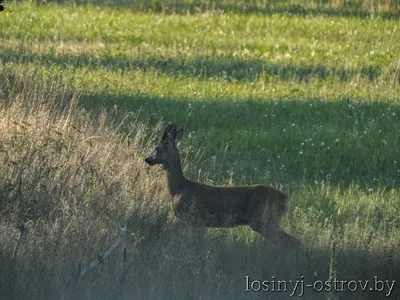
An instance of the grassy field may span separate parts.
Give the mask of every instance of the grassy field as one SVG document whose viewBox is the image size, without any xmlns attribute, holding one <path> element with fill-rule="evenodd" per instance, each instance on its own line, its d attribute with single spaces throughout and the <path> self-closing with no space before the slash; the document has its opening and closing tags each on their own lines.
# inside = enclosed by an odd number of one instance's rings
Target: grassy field
<svg viewBox="0 0 400 300">
<path fill-rule="evenodd" d="M 246 280 L 298 280 L 317 285 L 304 291 L 303 299 L 400 299 L 400 281 L 392 285 L 376 286 L 376 280 L 400 280 L 400 59 L 399 3 L 395 1 L 200 1 L 161 1 L 81 2 L 56 2 L 43 5 L 28 2 L 6 4 L 13 13 L 1 12 L 0 20 L 0 250 L 0 299 L 288 299 L 292 291 L 246 291 Z M 193 228 L 175 220 L 171 212 L 171 199 L 166 192 L 161 168 L 147 169 L 143 161 L 166 125 L 171 122 L 185 125 L 185 135 L 180 146 L 185 172 L 188 178 L 211 184 L 226 185 L 262 183 L 278 187 L 291 197 L 291 209 L 283 224 L 284 229 L 302 240 L 304 247 L 297 253 L 279 251 L 248 228 L 216 229 Z M 128 224 L 128 232 L 121 243 L 105 261 L 82 277 L 76 275 L 114 241 L 124 223 Z M 334 279 L 350 281 L 370 280 L 367 291 L 351 291 L 353 285 L 342 287 L 341 291 L 318 291 L 318 283 Z M 28 227 L 21 238 L 14 265 L 10 267 L 19 230 L 16 225 L 22 217 Z"/>
</svg>

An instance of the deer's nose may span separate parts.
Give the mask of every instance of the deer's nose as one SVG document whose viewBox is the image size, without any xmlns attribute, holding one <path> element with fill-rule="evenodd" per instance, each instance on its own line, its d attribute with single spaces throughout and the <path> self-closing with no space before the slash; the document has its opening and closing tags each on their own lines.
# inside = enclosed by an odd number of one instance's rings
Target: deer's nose
<svg viewBox="0 0 400 300">
<path fill-rule="evenodd" d="M 145 160 L 146 163 L 150 166 L 154 165 L 154 161 L 151 157 L 147 157 Z"/>
</svg>

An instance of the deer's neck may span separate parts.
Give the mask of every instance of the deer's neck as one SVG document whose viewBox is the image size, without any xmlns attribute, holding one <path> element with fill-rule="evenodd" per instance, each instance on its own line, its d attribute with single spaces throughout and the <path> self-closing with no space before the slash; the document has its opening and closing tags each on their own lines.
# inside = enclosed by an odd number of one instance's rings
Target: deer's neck
<svg viewBox="0 0 400 300">
<path fill-rule="evenodd" d="M 176 154 L 170 159 L 163 166 L 166 171 L 167 182 L 168 188 L 172 196 L 176 195 L 178 192 L 180 187 L 186 180 L 183 174 L 179 154 L 177 151 Z"/>
</svg>

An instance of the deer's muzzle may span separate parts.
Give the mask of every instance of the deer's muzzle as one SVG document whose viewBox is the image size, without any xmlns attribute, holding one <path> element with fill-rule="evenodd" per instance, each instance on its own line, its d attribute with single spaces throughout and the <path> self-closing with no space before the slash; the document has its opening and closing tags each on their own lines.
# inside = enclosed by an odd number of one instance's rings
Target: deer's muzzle
<svg viewBox="0 0 400 300">
<path fill-rule="evenodd" d="M 153 164 L 152 159 L 150 157 L 146 157 L 148 158 L 145 158 L 145 162 L 150 166 L 154 165 Z"/>
</svg>

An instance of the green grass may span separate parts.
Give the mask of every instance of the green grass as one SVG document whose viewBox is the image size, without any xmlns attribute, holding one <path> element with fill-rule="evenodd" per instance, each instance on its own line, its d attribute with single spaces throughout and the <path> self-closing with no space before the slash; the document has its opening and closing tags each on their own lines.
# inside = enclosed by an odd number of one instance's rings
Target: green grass
<svg viewBox="0 0 400 300">
<path fill-rule="evenodd" d="M 400 56 L 397 1 L 379 2 L 290 1 L 244 2 L 135 2 L 103 3 L 99 6 L 61 3 L 37 6 L 29 2 L 7 5 L 14 12 L 0 15 L 0 95 L 2 120 L 0 126 L 1 155 L 0 160 L 0 229 L 2 273 L 0 277 L 0 297 L 8 299 L 133 299 L 186 299 L 190 297 L 201 299 L 282 299 L 287 293 L 246 293 L 244 276 L 268 280 L 273 276 L 284 279 L 326 280 L 335 276 L 345 280 L 371 280 L 377 275 L 383 280 L 394 280 L 400 276 L 399 228 L 400 140 Z M 279 253 L 245 227 L 231 230 L 195 230 L 171 221 L 170 200 L 164 189 L 161 170 L 146 171 L 143 161 L 167 122 L 184 124 L 186 132 L 180 147 L 187 177 L 198 181 L 226 185 L 261 183 L 277 186 L 291 196 L 291 210 L 283 225 L 286 230 L 300 238 L 306 247 L 299 253 Z M 80 280 L 73 276 L 111 242 L 126 219 L 130 233 L 105 263 Z M 15 272 L 8 269 L 14 243 L 15 224 L 21 216 L 28 220 L 29 229 L 20 246 Z M 320 293 L 309 291 L 308 299 L 386 299 L 383 293 Z M 400 295 L 399 287 L 394 287 L 393 300 Z"/>
</svg>

